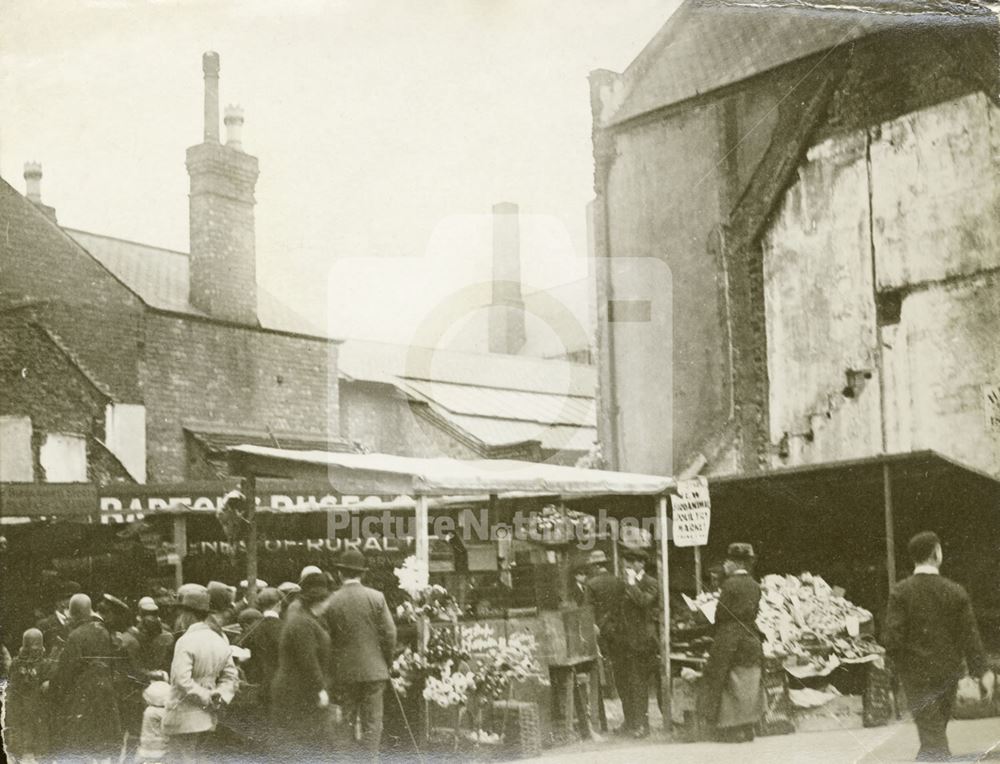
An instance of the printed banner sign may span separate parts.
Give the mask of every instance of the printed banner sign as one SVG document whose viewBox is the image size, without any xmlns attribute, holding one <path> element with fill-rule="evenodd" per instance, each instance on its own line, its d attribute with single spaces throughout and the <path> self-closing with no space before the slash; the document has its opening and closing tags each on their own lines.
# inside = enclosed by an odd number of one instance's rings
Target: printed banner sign
<svg viewBox="0 0 1000 764">
<path fill-rule="evenodd" d="M 711 515 L 711 508 L 708 484 L 706 477 L 698 477 L 693 479 L 678 481 L 677 494 L 671 497 L 672 507 L 672 534 L 675 545 L 679 547 L 704 546 L 708 543 Z"/>
</svg>

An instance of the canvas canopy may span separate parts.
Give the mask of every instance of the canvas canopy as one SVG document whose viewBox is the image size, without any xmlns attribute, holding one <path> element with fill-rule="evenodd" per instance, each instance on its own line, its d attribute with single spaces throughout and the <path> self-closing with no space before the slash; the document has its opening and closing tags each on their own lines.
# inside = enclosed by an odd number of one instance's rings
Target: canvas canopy
<svg viewBox="0 0 1000 764">
<path fill-rule="evenodd" d="M 461 460 L 449 458 L 420 458 L 381 454 L 355 454 L 318 451 L 301 451 L 245 445 L 229 449 L 230 472 L 237 475 L 262 477 L 301 478 L 326 476 L 336 490 L 361 494 L 397 493 L 406 495 L 443 496 L 458 494 L 557 494 L 561 496 L 640 495 L 654 496 L 667 493 L 675 484 L 672 478 L 648 475 L 598 470 L 512 460 Z"/>
</svg>

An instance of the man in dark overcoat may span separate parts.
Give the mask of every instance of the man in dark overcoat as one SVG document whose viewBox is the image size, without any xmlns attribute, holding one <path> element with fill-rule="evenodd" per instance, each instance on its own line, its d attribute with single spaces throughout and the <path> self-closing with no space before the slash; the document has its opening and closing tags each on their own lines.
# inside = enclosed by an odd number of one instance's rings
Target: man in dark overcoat
<svg viewBox="0 0 1000 764">
<path fill-rule="evenodd" d="M 101 618 L 93 614 L 91 600 L 86 594 L 74 594 L 69 604 L 71 630 L 60 656 L 50 687 L 54 702 L 56 718 L 55 728 L 58 734 L 61 752 L 72 757 L 101 759 L 118 757 L 123 743 L 123 732 L 119 712 L 112 663 L 117 657 L 111 634 Z"/>
<path fill-rule="evenodd" d="M 993 684 L 969 597 L 960 585 L 940 575 L 939 569 L 943 559 L 941 544 L 937 534 L 922 531 L 909 541 L 909 551 L 914 564 L 914 574 L 898 584 L 890 594 L 886 617 L 885 646 L 902 683 L 918 732 L 920 743 L 917 761 L 947 761 L 950 757 L 947 729 L 959 680 L 964 675 L 966 665 L 971 676 L 979 678 L 985 696 L 992 692 Z"/>
<path fill-rule="evenodd" d="M 376 590 L 364 586 L 360 580 L 366 568 L 365 555 L 356 549 L 348 549 L 339 558 L 336 566 L 341 574 L 342 586 L 327 599 L 325 616 L 330 632 L 333 650 L 334 680 L 343 701 L 345 720 L 351 728 L 359 719 L 361 727 L 361 747 L 365 754 L 376 757 L 381 743 L 383 715 L 383 696 L 395 648 L 396 628 L 384 596 Z"/>
<path fill-rule="evenodd" d="M 659 589 L 656 579 L 645 571 L 647 556 L 642 549 L 626 548 L 622 553 L 625 576 L 620 589 L 620 602 L 616 611 L 611 637 L 611 649 L 617 687 L 623 705 L 624 725 L 616 732 L 638 738 L 649 736 L 648 706 L 649 702 L 650 679 L 655 676 L 659 649 L 656 624 Z"/>
</svg>

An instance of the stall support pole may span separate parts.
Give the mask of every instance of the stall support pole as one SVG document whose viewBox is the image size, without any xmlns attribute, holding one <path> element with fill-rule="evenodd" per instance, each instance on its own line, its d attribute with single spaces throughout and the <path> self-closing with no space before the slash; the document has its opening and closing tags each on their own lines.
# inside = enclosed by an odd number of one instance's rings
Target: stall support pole
<svg viewBox="0 0 1000 764">
<path fill-rule="evenodd" d="M 419 494 L 416 498 L 415 515 L 415 554 L 418 561 L 421 565 L 429 568 L 429 541 L 428 518 L 428 504 L 427 497 Z"/>
<path fill-rule="evenodd" d="M 695 590 L 697 595 L 702 594 L 703 590 L 702 577 L 703 577 L 701 553 L 699 546 L 693 546 L 694 556 L 695 584 Z"/>
<path fill-rule="evenodd" d="M 883 477 L 884 499 L 886 546 L 886 567 L 890 592 L 896 583 L 896 565 L 893 503 L 890 467 L 888 463 L 883 463 Z"/>
<path fill-rule="evenodd" d="M 186 517 L 182 514 L 176 514 L 173 519 L 173 546 L 177 561 L 175 565 L 175 588 L 179 589 L 184 582 L 183 565 L 183 560 L 186 553 L 187 546 L 186 525 Z"/>
<path fill-rule="evenodd" d="M 256 607 L 258 568 L 257 520 L 256 513 L 256 476 L 250 476 L 244 479 L 243 492 L 247 502 L 247 517 L 248 525 L 246 565 L 247 571 L 247 583 L 246 598 L 250 607 Z"/>
<path fill-rule="evenodd" d="M 667 497 L 660 497 L 657 507 L 658 513 L 659 557 L 660 585 L 663 619 L 661 625 L 661 676 L 660 680 L 664 729 L 669 733 L 672 729 L 672 691 L 670 649 L 670 617 L 669 562 L 669 553 Z"/>
</svg>

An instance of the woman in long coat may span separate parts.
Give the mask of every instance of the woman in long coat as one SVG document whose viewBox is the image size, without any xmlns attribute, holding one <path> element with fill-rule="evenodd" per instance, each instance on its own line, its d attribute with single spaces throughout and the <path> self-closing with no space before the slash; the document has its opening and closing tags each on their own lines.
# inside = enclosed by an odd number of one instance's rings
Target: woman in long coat
<svg viewBox="0 0 1000 764">
<path fill-rule="evenodd" d="M 300 581 L 299 607 L 289 609 L 279 642 L 278 667 L 271 685 L 271 702 L 273 730 L 287 755 L 295 751 L 298 762 L 321 761 L 328 752 L 332 736 L 330 700 L 332 654 L 330 637 L 319 617 L 329 592 L 329 584 L 323 573 L 309 573 Z"/>
<path fill-rule="evenodd" d="M 750 573 L 755 559 L 752 545 L 735 542 L 729 546 L 725 566 L 726 578 L 722 585 L 716 613 L 714 642 L 704 671 L 702 693 L 703 715 L 718 731 L 719 739 L 725 742 L 748 742 L 754 739 L 754 729 L 763 712 L 762 662 L 763 656 L 761 635 L 756 625 L 761 589 Z"/>
<path fill-rule="evenodd" d="M 74 758 L 104 759 L 119 756 L 123 742 L 123 734 L 117 701 L 113 664 L 118 658 L 110 632 L 102 620 L 93 614 L 90 598 L 84 594 L 76 594 L 70 599 L 69 614 L 72 629 L 60 654 L 57 667 L 50 686 L 56 710 L 56 729 L 60 738 L 62 752 Z"/>
<path fill-rule="evenodd" d="M 176 642 L 170 674 L 172 693 L 164 714 L 163 729 L 170 739 L 171 760 L 181 763 L 203 761 L 207 734 L 215 730 L 221 710 L 232 701 L 237 689 L 238 675 L 232 656 L 231 645 L 217 628 L 210 613 L 208 590 L 203 587 L 191 588 L 182 594 L 181 606 L 198 618 Z"/>
</svg>

